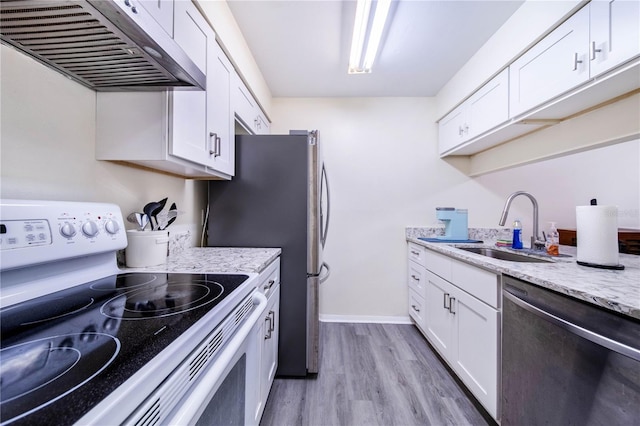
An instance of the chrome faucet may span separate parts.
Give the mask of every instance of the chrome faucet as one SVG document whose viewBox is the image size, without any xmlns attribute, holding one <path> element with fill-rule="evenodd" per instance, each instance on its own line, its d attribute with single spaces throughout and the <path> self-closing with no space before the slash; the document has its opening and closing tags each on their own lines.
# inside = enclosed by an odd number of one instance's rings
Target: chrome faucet
<svg viewBox="0 0 640 426">
<path fill-rule="evenodd" d="M 514 198 L 520 195 L 523 195 L 530 199 L 533 205 L 533 234 L 531 237 L 531 249 L 542 250 L 545 246 L 544 240 L 540 239 L 539 234 L 538 205 L 537 201 L 530 193 L 523 191 L 518 191 L 513 193 L 507 198 L 499 223 L 500 226 L 504 226 L 507 218 L 510 206 Z"/>
</svg>

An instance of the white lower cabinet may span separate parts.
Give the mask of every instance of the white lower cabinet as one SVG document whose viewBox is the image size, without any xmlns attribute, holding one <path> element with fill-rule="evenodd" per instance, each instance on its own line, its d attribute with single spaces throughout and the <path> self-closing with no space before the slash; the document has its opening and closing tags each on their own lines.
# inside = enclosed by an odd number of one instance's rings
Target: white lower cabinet
<svg viewBox="0 0 640 426">
<path fill-rule="evenodd" d="M 280 262 L 279 257 L 262 272 L 258 280 L 258 290 L 266 296 L 268 301 L 261 327 L 258 327 L 255 338 L 260 349 L 259 379 L 253 384 L 254 400 L 256 401 L 252 423 L 258 425 L 261 419 L 275 376 L 278 365 L 279 315 L 280 299 Z"/>
<path fill-rule="evenodd" d="M 500 362 L 499 352 L 500 332 L 500 314 L 499 305 L 500 275 L 473 266 L 427 249 L 410 242 L 409 253 L 419 251 L 423 253 L 412 256 L 424 259 L 424 267 L 409 259 L 409 275 L 408 279 L 410 304 L 409 309 L 410 316 L 428 340 L 488 412 L 497 420 L 499 416 L 499 389 L 498 385 Z M 414 307 L 411 305 L 412 297 L 422 302 L 420 314 L 416 314 Z M 422 294 L 417 293 L 414 276 L 419 278 Z M 423 271 L 418 274 L 415 269 Z"/>
</svg>

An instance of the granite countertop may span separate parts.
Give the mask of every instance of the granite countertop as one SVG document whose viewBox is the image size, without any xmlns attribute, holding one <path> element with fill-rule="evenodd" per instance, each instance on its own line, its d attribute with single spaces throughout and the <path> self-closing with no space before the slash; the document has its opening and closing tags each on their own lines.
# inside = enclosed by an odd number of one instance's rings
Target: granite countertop
<svg viewBox="0 0 640 426">
<path fill-rule="evenodd" d="M 203 248 L 188 248 L 169 255 L 165 264 L 142 268 L 132 268 L 122 267 L 125 272 L 155 272 L 190 273 L 260 273 L 281 254 L 281 248 L 237 248 L 205 247 Z"/>
<path fill-rule="evenodd" d="M 423 246 L 429 249 L 489 270 L 517 278 L 632 317 L 640 320 L 640 256 L 619 254 L 620 263 L 625 266 L 625 270 L 610 270 L 586 267 L 576 264 L 576 247 L 560 246 L 560 253 L 569 256 L 554 258 L 552 263 L 511 262 L 492 258 L 458 249 L 458 247 L 481 246 L 495 248 L 496 233 L 469 232 L 469 238 L 484 240 L 483 244 L 464 244 L 430 243 L 418 239 L 419 237 L 434 236 L 427 230 L 420 231 L 416 228 L 407 228 L 406 237 L 407 241 Z M 512 249 L 503 248 L 508 251 Z"/>
</svg>

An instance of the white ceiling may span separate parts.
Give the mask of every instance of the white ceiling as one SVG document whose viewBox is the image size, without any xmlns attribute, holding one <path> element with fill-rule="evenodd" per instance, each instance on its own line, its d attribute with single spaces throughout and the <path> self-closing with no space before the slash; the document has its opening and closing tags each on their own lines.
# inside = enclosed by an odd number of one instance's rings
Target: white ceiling
<svg viewBox="0 0 640 426">
<path fill-rule="evenodd" d="M 440 89 L 515 11 L 525 0 L 472 0 L 466 1 L 448 0 L 394 0 L 382 45 L 371 74 L 349 75 L 347 69 L 355 10 L 355 0 L 228 0 L 230 8 L 274 97 L 355 97 L 378 96 L 435 96 Z"/>
</svg>

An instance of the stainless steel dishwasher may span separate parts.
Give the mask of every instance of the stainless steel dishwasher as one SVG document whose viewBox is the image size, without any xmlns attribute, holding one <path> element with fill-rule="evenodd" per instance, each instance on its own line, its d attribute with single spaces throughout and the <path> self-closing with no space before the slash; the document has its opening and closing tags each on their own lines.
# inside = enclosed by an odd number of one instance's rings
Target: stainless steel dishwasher
<svg viewBox="0 0 640 426">
<path fill-rule="evenodd" d="M 510 277 L 503 277 L 502 381 L 502 425 L 637 425 L 640 420 L 640 321 L 556 293 Z"/>
</svg>

